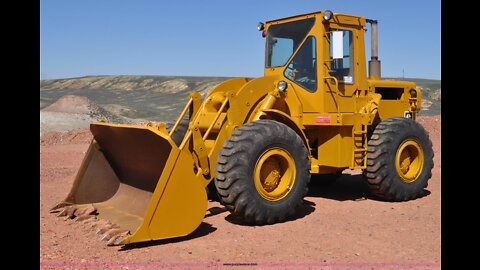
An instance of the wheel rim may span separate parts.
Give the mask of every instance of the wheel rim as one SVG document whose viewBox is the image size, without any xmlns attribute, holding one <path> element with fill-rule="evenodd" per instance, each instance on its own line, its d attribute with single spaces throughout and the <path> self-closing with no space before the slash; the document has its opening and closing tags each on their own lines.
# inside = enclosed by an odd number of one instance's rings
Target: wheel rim
<svg viewBox="0 0 480 270">
<path fill-rule="evenodd" d="M 290 154 L 286 150 L 279 148 L 273 148 L 264 152 L 257 161 L 254 172 L 254 181 L 256 189 L 263 198 L 269 201 L 277 201 L 282 199 L 287 196 L 294 185 L 296 177 L 296 169 L 294 160 Z"/>
<path fill-rule="evenodd" d="M 404 141 L 400 146 L 397 152 L 396 157 L 396 168 L 397 172 L 403 181 L 407 183 L 411 183 L 417 180 L 419 176 L 423 169 L 424 157 L 423 151 L 420 145 L 417 141 L 408 139 Z"/>
</svg>

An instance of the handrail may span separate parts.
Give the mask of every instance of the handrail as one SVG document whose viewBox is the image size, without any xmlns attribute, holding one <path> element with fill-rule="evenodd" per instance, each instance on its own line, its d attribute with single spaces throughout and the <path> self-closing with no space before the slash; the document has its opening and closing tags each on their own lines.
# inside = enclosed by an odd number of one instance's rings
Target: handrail
<svg viewBox="0 0 480 270">
<path fill-rule="evenodd" d="M 339 85 L 338 80 L 336 77 L 331 76 L 329 77 L 325 77 L 323 78 L 325 82 L 328 79 L 333 79 L 335 82 L 335 88 L 337 89 L 333 89 L 337 91 L 336 92 L 337 96 L 339 92 L 340 92 L 338 86 Z M 339 108 L 337 105 L 337 113 L 339 112 Z"/>
<path fill-rule="evenodd" d="M 173 133 L 174 133 L 181 121 L 184 117 L 191 104 L 193 103 L 193 99 L 191 96 L 187 104 L 184 108 L 182 112 L 172 128 L 169 133 L 170 138 L 171 137 Z"/>
<path fill-rule="evenodd" d="M 331 76 L 329 77 L 324 77 L 324 80 L 329 79 L 333 79 L 335 82 L 335 84 L 337 92 L 339 91 L 338 86 L 339 85 L 338 80 L 336 77 Z"/>
</svg>

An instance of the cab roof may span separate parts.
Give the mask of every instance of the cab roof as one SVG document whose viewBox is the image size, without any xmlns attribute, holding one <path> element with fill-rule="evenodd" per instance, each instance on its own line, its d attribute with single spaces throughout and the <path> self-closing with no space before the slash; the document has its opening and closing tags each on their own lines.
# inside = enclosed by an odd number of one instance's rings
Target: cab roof
<svg viewBox="0 0 480 270">
<path fill-rule="evenodd" d="M 332 17 L 331 21 L 338 23 L 344 24 L 359 25 L 365 26 L 366 24 L 366 18 L 361 16 L 357 16 L 348 14 L 337 13 L 333 13 L 333 17 Z M 314 12 L 302 14 L 286 17 L 278 19 L 266 21 L 265 24 L 279 23 L 282 22 L 290 21 L 307 18 L 314 16 L 323 16 L 324 11 L 318 11 Z"/>
</svg>

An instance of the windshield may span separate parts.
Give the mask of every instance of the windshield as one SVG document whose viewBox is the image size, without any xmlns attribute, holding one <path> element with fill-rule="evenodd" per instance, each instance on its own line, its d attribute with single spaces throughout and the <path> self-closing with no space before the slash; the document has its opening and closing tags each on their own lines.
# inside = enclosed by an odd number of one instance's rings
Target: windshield
<svg viewBox="0 0 480 270">
<path fill-rule="evenodd" d="M 288 60 L 303 40 L 314 24 L 315 18 L 307 19 L 269 26 L 267 33 L 267 42 L 266 63 L 266 67 L 275 67 L 284 66 Z"/>
</svg>

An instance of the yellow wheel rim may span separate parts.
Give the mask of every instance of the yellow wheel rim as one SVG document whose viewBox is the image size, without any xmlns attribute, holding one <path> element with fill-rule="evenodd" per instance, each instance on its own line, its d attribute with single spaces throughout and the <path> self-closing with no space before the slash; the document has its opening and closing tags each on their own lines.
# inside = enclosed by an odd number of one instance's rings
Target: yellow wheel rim
<svg viewBox="0 0 480 270">
<path fill-rule="evenodd" d="M 296 175 L 296 171 L 294 159 L 292 157 L 286 150 L 279 148 L 273 148 L 264 152 L 257 161 L 254 171 L 254 181 L 256 189 L 261 196 L 268 201 L 278 201 L 287 196 L 295 183 Z"/>
<path fill-rule="evenodd" d="M 409 139 L 402 142 L 397 152 L 396 157 L 396 169 L 399 175 L 403 181 L 407 183 L 411 183 L 417 180 L 422 171 L 424 162 L 424 156 L 423 151 L 419 143 L 414 140 Z"/>
</svg>

